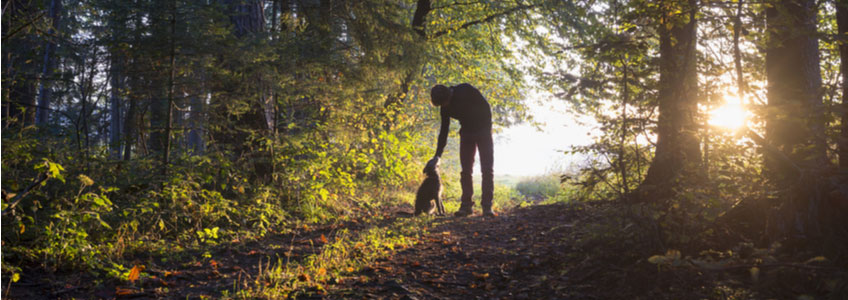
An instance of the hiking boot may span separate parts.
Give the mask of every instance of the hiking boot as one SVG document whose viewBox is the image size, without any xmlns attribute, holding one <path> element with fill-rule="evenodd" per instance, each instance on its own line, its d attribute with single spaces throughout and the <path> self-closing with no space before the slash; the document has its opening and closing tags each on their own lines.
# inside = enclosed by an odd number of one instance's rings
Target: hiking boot
<svg viewBox="0 0 848 300">
<path fill-rule="evenodd" d="M 493 210 L 492 208 L 484 208 L 483 211 L 482 215 L 485 217 L 496 217 L 497 215 Z"/>
<path fill-rule="evenodd" d="M 472 214 L 473 212 L 473 210 L 469 207 L 460 207 L 460 209 L 453 215 L 456 217 L 466 217 Z"/>
</svg>

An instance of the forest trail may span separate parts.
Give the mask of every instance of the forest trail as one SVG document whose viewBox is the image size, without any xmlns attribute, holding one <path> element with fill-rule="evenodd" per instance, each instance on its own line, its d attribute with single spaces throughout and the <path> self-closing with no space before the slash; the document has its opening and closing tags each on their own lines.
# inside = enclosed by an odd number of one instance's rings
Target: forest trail
<svg viewBox="0 0 848 300">
<path fill-rule="evenodd" d="M 635 237 L 638 227 L 620 223 L 621 208 L 610 202 L 537 205 L 529 205 L 504 211 L 494 218 L 483 217 L 478 214 L 468 217 L 408 218 L 396 212 L 411 209 L 407 207 L 387 208 L 358 219 L 324 225 L 305 225 L 299 230 L 268 235 L 260 239 L 248 241 L 235 240 L 202 250 L 167 251 L 158 253 L 141 253 L 136 256 L 137 265 L 146 265 L 138 279 L 95 283 L 96 278 L 89 274 L 27 274 L 4 295 L 7 299 L 240 299 L 244 298 L 299 299 L 725 299 L 735 297 L 750 299 L 786 294 L 785 288 L 815 289 L 815 277 L 808 273 L 786 273 L 776 280 L 762 281 L 755 291 L 745 268 L 730 273 L 708 272 L 690 268 L 661 268 L 646 261 L 653 251 L 648 244 Z M 338 266 L 334 268 L 348 271 L 328 271 L 320 278 L 314 273 L 303 273 L 310 260 L 335 247 L 334 240 L 346 234 L 376 230 L 414 242 L 368 259 L 354 269 Z M 296 276 L 274 281 L 271 269 L 281 266 L 301 266 L 279 272 Z M 417 224 L 428 228 L 408 230 Z"/>
<path fill-rule="evenodd" d="M 485 218 L 478 214 L 469 217 L 437 216 L 424 224 L 429 224 L 412 246 L 398 250 L 344 276 L 323 281 L 320 290 L 308 284 L 288 295 L 293 298 L 416 299 L 447 298 L 463 299 L 486 298 L 536 299 L 545 298 L 583 298 L 578 283 L 595 273 L 579 269 L 578 274 L 559 269 L 568 259 L 585 258 L 568 245 L 573 238 L 572 231 L 580 215 L 563 205 L 531 205 L 502 212 L 496 218 Z M 270 234 L 264 238 L 252 241 L 233 241 L 204 250 L 192 250 L 138 254 L 136 264 L 145 266 L 139 279 L 132 282 L 108 282 L 94 286 L 91 274 L 28 274 L 5 295 L 10 299 L 52 299 L 61 298 L 134 299 L 157 298 L 205 299 L 237 296 L 240 290 L 256 289 L 257 282 L 263 282 L 262 274 L 281 261 L 297 261 L 321 252 L 321 248 L 336 236 L 339 230 L 364 231 L 370 228 L 390 228 L 390 224 L 410 220 L 396 211 L 409 209 L 404 207 L 379 212 L 386 218 L 371 222 L 361 220 L 311 227 L 288 234 Z M 282 295 L 265 295 L 275 298 Z"/>
</svg>

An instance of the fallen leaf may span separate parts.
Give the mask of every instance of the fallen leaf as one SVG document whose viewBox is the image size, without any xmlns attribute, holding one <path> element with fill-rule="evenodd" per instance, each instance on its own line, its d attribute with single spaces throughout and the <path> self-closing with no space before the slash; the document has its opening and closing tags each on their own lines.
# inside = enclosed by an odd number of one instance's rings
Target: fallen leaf
<svg viewBox="0 0 848 300">
<path fill-rule="evenodd" d="M 216 261 L 213 259 L 209 261 L 210 266 L 211 266 L 215 269 L 217 269 L 218 268 L 220 264 Z"/>
<path fill-rule="evenodd" d="M 320 238 L 321 242 L 326 244 L 327 242 L 328 244 L 328 241 L 324 234 L 321 234 Z"/>
<path fill-rule="evenodd" d="M 179 271 L 167 271 L 164 273 L 164 277 L 166 278 L 177 275 L 179 275 L 182 273 Z"/>
<path fill-rule="evenodd" d="M 299 275 L 298 278 L 301 281 L 310 281 L 311 279 L 309 275 L 304 273 Z"/>
<path fill-rule="evenodd" d="M 485 279 L 489 277 L 489 273 L 482 273 L 472 272 L 472 273 L 477 279 L 481 279 L 481 280 Z"/>
<path fill-rule="evenodd" d="M 131 295 L 135 293 L 136 291 L 132 289 L 128 289 L 124 288 L 116 287 L 116 293 L 115 291 L 116 296 L 122 296 Z"/>
<path fill-rule="evenodd" d="M 317 270 L 317 274 L 318 276 L 322 276 L 326 275 L 326 269 L 323 267 L 322 267 Z"/>
<path fill-rule="evenodd" d="M 130 272 L 127 279 L 131 282 L 138 280 L 140 273 L 140 272 L 144 270 L 144 266 L 142 265 L 135 265 L 130 271 Z"/>
</svg>

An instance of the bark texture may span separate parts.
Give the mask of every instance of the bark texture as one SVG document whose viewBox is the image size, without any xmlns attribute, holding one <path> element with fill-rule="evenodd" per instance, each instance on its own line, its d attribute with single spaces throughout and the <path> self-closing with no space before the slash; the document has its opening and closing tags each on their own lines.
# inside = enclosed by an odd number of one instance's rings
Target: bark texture
<svg viewBox="0 0 848 300">
<path fill-rule="evenodd" d="M 676 186 L 684 180 L 698 177 L 701 172 L 701 155 L 699 139 L 697 137 L 698 125 L 696 121 L 698 88 L 697 84 L 696 63 L 697 22 L 695 18 L 698 10 L 698 4 L 696 0 L 675 1 L 671 8 L 679 8 L 679 13 L 672 9 L 665 13 L 659 25 L 660 47 L 660 81 L 658 97 L 658 106 L 659 110 L 655 156 L 647 172 L 645 180 L 640 185 L 638 198 L 643 200 L 647 197 L 661 199 L 672 196 Z"/>
<path fill-rule="evenodd" d="M 807 168 L 816 168 L 827 165 L 825 127 L 821 88 L 822 82 L 819 65 L 818 41 L 816 35 L 816 5 L 814 0 L 775 0 L 767 10 L 768 47 L 766 51 L 766 66 L 768 107 L 766 119 L 766 139 L 784 153 L 799 166 Z M 771 180 L 777 184 L 782 184 L 795 179 L 793 173 L 774 158 L 767 156 L 765 163 Z"/>
</svg>

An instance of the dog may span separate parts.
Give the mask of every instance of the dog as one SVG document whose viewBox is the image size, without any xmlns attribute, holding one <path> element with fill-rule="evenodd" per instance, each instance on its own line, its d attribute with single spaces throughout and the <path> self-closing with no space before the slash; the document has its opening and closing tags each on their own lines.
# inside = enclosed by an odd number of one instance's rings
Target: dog
<svg viewBox="0 0 848 300">
<path fill-rule="evenodd" d="M 423 173 L 427 176 L 417 191 L 416 197 L 414 205 L 415 209 L 414 215 L 419 215 L 422 213 L 432 214 L 438 209 L 438 215 L 445 215 L 445 209 L 441 197 L 441 193 L 442 189 L 440 177 L 438 171 L 438 163 L 434 164 L 429 164 L 424 168 Z"/>
</svg>

